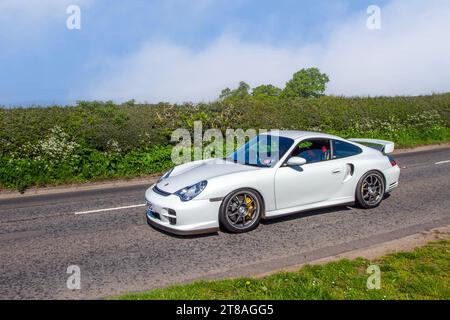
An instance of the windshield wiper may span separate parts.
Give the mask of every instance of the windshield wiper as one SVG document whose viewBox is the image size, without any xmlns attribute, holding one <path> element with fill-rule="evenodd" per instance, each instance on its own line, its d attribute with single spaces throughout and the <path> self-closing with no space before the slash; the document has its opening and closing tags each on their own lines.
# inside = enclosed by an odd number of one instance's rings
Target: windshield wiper
<svg viewBox="0 0 450 320">
<path fill-rule="evenodd" d="M 264 167 L 256 164 L 244 163 L 244 165 L 246 165 L 261 168 L 259 167 Z"/>
<path fill-rule="evenodd" d="M 248 163 L 242 163 L 234 159 L 227 157 L 225 158 L 223 158 L 223 160 L 232 162 L 238 164 L 250 166 L 261 168 L 261 167 L 265 167 L 266 166 L 256 164 Z"/>
</svg>

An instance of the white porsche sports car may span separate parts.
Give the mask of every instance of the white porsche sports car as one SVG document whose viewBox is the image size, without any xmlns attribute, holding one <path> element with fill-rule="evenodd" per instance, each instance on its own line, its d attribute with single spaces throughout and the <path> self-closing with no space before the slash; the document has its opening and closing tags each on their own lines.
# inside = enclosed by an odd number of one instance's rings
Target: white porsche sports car
<svg viewBox="0 0 450 320">
<path fill-rule="evenodd" d="M 165 231 L 180 235 L 213 232 L 221 228 L 233 233 L 247 232 L 257 227 L 261 219 L 266 219 L 317 208 L 355 204 L 363 208 L 374 208 L 380 204 L 386 193 L 390 193 L 398 184 L 400 169 L 393 158 L 387 155 L 394 151 L 394 143 L 388 141 L 368 139 L 344 139 L 336 136 L 320 133 L 301 131 L 278 131 L 259 135 L 249 141 L 228 157 L 223 159 L 212 159 L 196 161 L 177 166 L 163 175 L 158 182 L 150 187 L 145 194 L 147 205 L 146 217 L 149 224 Z"/>
</svg>

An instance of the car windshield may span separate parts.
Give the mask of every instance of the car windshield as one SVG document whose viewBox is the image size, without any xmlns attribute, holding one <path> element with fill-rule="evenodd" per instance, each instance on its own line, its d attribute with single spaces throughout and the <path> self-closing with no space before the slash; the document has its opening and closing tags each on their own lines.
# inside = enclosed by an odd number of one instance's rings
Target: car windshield
<svg viewBox="0 0 450 320">
<path fill-rule="evenodd" d="M 289 138 L 272 135 L 258 135 L 236 150 L 236 151 L 226 158 L 227 160 L 246 165 L 261 167 L 273 167 L 279 160 L 289 149 L 295 141 Z"/>
</svg>

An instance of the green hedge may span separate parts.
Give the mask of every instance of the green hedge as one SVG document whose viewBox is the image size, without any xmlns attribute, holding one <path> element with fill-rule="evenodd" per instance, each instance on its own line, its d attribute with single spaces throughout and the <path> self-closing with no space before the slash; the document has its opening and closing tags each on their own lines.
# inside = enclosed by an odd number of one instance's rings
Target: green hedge
<svg viewBox="0 0 450 320">
<path fill-rule="evenodd" d="M 369 137 L 393 140 L 401 147 L 448 141 L 450 124 L 450 94 L 415 97 L 388 97 L 366 98 L 323 97 L 315 99 L 248 98 L 194 105 L 189 104 L 177 105 L 162 104 L 154 105 L 137 105 L 132 103 L 117 105 L 110 102 L 81 102 L 72 107 L 53 106 L 46 108 L 0 108 L 0 187 L 24 189 L 28 186 L 84 181 L 117 177 L 129 177 L 160 172 L 170 166 L 170 138 L 172 131 L 178 128 L 193 129 L 194 121 L 202 121 L 203 129 L 218 128 L 224 131 L 228 128 L 281 129 L 314 130 L 337 134 L 346 137 Z"/>
</svg>

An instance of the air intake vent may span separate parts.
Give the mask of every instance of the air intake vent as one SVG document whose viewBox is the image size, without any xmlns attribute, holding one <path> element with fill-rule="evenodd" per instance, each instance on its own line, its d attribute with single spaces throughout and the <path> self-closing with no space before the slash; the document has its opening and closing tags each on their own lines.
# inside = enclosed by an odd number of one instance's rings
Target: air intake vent
<svg viewBox="0 0 450 320">
<path fill-rule="evenodd" d="M 169 218 L 169 223 L 172 225 L 176 225 L 177 219 L 175 218 L 176 216 L 176 212 L 176 211 L 172 209 L 168 209 L 168 213 L 172 216 L 175 216 L 175 217 L 170 217 Z"/>
</svg>

